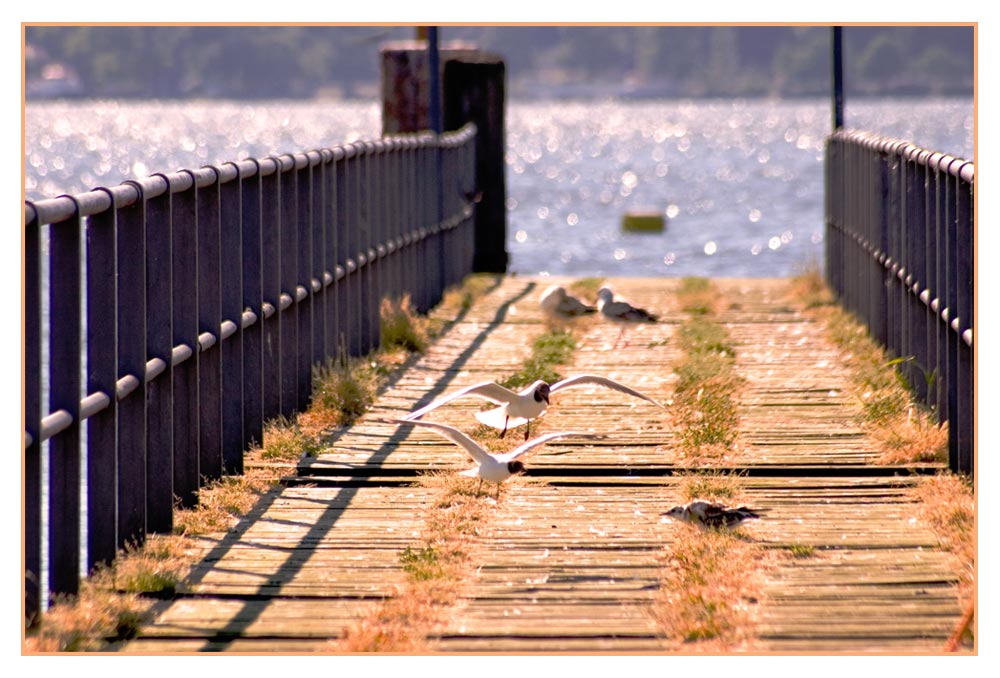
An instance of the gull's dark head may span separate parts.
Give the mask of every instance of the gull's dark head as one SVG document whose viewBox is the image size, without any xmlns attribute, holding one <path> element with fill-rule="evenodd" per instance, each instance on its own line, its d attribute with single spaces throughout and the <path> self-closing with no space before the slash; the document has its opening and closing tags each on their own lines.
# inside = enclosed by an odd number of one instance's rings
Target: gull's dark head
<svg viewBox="0 0 1000 678">
<path fill-rule="evenodd" d="M 550 403 L 550 385 L 544 382 L 540 382 L 535 388 L 534 399 L 537 403 L 543 401 L 548 404 Z"/>
<path fill-rule="evenodd" d="M 507 463 L 507 469 L 512 475 L 525 472 L 525 468 L 524 463 L 519 460 L 514 460 Z"/>
</svg>

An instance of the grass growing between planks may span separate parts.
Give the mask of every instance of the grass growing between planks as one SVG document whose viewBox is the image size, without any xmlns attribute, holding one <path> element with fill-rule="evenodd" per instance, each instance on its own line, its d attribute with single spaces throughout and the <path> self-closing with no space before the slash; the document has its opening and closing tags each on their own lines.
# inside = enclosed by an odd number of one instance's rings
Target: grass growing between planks
<svg viewBox="0 0 1000 678">
<path fill-rule="evenodd" d="M 822 322 L 830 339 L 841 349 L 851 373 L 859 423 L 880 446 L 881 454 L 875 461 L 881 464 L 906 464 L 947 461 L 948 424 L 935 424 L 933 413 L 913 401 L 911 385 L 899 370 L 899 366 L 912 361 L 912 357 L 892 358 L 870 338 L 866 328 L 849 313 L 833 303 L 833 296 L 826 287 L 817 269 L 813 268 L 793 278 L 790 284 L 790 294 L 805 305 L 807 312 Z M 930 385 L 934 375 L 924 375 Z"/>
<path fill-rule="evenodd" d="M 920 483 L 909 492 L 917 502 L 916 510 L 918 519 L 931 527 L 945 548 L 955 555 L 958 564 L 959 586 L 959 596 L 963 607 L 967 608 L 975 602 L 977 541 L 976 524 L 976 503 L 973 488 L 968 479 L 950 472 L 922 478 Z M 970 648 L 974 641 L 973 630 L 975 626 L 973 622 L 964 633 L 959 634 L 958 640 Z"/>
<path fill-rule="evenodd" d="M 678 302 L 691 316 L 678 328 L 677 343 L 684 353 L 683 360 L 673 368 L 678 378 L 671 408 L 672 422 L 681 443 L 677 454 L 679 463 L 694 465 L 720 462 L 731 455 L 738 436 L 739 420 L 737 405 L 738 394 L 744 380 L 734 370 L 735 351 L 725 327 L 714 321 L 712 316 L 721 303 L 720 295 L 714 285 L 705 278 L 684 278 L 678 293 Z"/>
<path fill-rule="evenodd" d="M 659 592 L 653 606 L 653 617 L 670 638 L 695 651 L 720 652 L 744 649 L 753 641 L 755 617 L 763 585 L 763 574 L 775 558 L 749 537 L 742 527 L 733 531 L 707 529 L 700 530 L 692 526 L 676 524 L 673 539 L 666 554 Z M 680 475 L 677 486 L 683 503 L 699 499 L 734 505 L 745 503 L 741 477 L 735 473 L 691 472 Z"/>
<path fill-rule="evenodd" d="M 92 651 L 114 651 L 135 634 L 140 625 L 148 620 L 154 600 L 172 595 L 198 557 L 199 549 L 192 539 L 229 530 L 270 491 L 280 485 L 282 476 L 291 472 L 302 454 L 314 454 L 321 449 L 324 432 L 354 420 L 368 408 L 379 388 L 429 334 L 446 326 L 449 315 L 456 317 L 496 283 L 496 276 L 470 276 L 459 286 L 449 290 L 436 311 L 436 325 L 414 313 L 408 299 L 383 304 L 383 349 L 368 356 L 330 364 L 314 370 L 314 395 L 309 410 L 292 419 L 281 418 L 265 423 L 262 445 L 244 453 L 245 472 L 238 476 L 226 476 L 198 490 L 198 504 L 192 509 L 174 508 L 174 535 L 149 535 L 142 546 L 124 550 L 112 565 L 100 568 L 82 583 L 79 595 L 55 599 L 36 626 L 26 632 L 22 648 L 29 653 Z"/>
<path fill-rule="evenodd" d="M 353 627 L 345 630 L 344 637 L 334 645 L 337 652 L 402 652 L 409 653 L 426 651 L 426 637 L 444 620 L 446 611 L 458 598 L 464 582 L 474 573 L 476 547 L 488 532 L 495 505 L 488 491 L 479 491 L 477 480 L 455 474 L 429 474 L 421 478 L 421 484 L 436 490 L 434 499 L 425 514 L 424 529 L 418 544 L 406 548 L 400 555 L 400 563 L 406 574 L 406 579 L 395 596 L 379 605 Z"/>
</svg>

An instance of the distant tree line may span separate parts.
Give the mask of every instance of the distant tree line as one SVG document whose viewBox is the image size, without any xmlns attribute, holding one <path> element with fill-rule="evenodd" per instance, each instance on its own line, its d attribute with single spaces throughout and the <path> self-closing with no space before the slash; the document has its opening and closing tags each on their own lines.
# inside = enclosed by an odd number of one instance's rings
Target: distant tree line
<svg viewBox="0 0 1000 678">
<path fill-rule="evenodd" d="M 415 38 L 415 27 L 385 26 L 26 26 L 25 76 L 29 85 L 58 83 L 61 74 L 72 87 L 28 87 L 29 98 L 66 94 L 95 97 L 129 97 L 310 98 L 324 95 L 375 96 L 379 85 L 379 46 L 386 41 Z M 438 31 L 443 44 L 461 40 L 502 56 L 507 63 L 508 87 L 515 96 L 530 97 L 606 91 L 632 96 L 806 96 L 830 93 L 830 28 L 819 26 L 443 26 Z M 844 30 L 845 80 L 848 94 L 972 95 L 974 85 L 974 30 L 972 26 L 847 26 Z"/>
</svg>

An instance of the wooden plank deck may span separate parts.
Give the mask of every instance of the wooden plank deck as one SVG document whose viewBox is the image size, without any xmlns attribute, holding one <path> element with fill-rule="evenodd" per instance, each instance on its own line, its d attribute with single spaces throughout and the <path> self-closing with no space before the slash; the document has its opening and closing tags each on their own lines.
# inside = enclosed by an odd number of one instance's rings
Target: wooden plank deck
<svg viewBox="0 0 1000 678">
<path fill-rule="evenodd" d="M 741 449 L 726 465 L 741 472 L 748 502 L 770 512 L 746 531 L 765 547 L 813 546 L 812 557 L 784 559 L 768 576 L 754 651 L 939 653 L 961 614 L 950 559 L 930 532 L 914 523 L 905 490 L 915 481 L 909 469 L 883 469 L 873 465 L 874 447 L 850 417 L 848 379 L 837 352 L 817 326 L 783 299 L 784 280 L 716 280 L 731 304 L 718 318 L 727 325 L 737 349 L 737 371 L 748 380 L 741 397 Z M 385 425 L 372 419 L 399 416 L 455 388 L 508 375 L 519 367 L 541 325 L 536 299 L 551 279 L 509 277 L 468 312 L 381 396 L 370 415 L 335 438 L 323 455 L 300 463 L 301 483 L 272 494 L 230 534 L 204 541 L 203 560 L 176 600 L 160 603 L 157 618 L 126 646 L 126 652 L 329 652 L 343 630 L 394 591 L 404 579 L 398 553 L 417 542 L 431 491 L 413 484 L 415 473 L 468 467 L 458 449 L 427 429 Z M 649 609 L 659 584 L 663 559 L 680 527 L 659 517 L 678 499 L 676 468 L 667 452 L 674 439 L 666 411 L 609 390 L 570 389 L 553 396 L 553 406 L 531 431 L 587 430 L 610 436 L 584 445 L 570 438 L 553 441 L 528 458 L 529 474 L 507 482 L 490 530 L 476 554 L 478 569 L 430 642 L 434 652 L 686 652 L 658 629 Z M 677 281 L 668 279 L 616 279 L 613 287 L 636 303 L 663 314 L 661 323 L 635 329 L 626 348 L 611 350 L 618 330 L 596 321 L 585 324 L 569 374 L 589 371 L 622 381 L 663 402 L 670 400 L 679 352 L 673 334 L 685 317 L 672 300 Z M 457 401 L 426 416 L 433 420 L 468 428 L 481 401 Z"/>
</svg>

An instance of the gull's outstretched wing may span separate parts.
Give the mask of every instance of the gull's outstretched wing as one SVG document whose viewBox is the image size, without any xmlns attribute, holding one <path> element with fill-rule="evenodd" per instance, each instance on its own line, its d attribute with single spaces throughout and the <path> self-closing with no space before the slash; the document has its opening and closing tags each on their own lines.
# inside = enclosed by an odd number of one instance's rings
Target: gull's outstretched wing
<svg viewBox="0 0 1000 678">
<path fill-rule="evenodd" d="M 447 438 L 467 451 L 478 464 L 482 464 L 491 459 L 489 453 L 484 450 L 474 441 L 462 432 L 452 427 L 434 422 L 428 422 L 416 420 L 402 419 L 391 420 L 398 424 L 407 424 L 427 427 L 437 431 L 438 433 Z"/>
<path fill-rule="evenodd" d="M 550 388 L 550 393 L 554 393 L 562 389 L 589 384 L 593 384 L 603 386 L 647 401 L 653 404 L 665 409 L 663 405 L 651 398 L 625 385 L 604 377 L 594 375 L 584 374 L 569 377 L 553 384 Z"/>
<path fill-rule="evenodd" d="M 520 457 L 532 449 L 549 441 L 555 438 L 570 436 L 576 436 L 584 438 L 595 438 L 599 435 L 577 432 L 571 432 L 556 432 L 544 434 L 526 442 L 508 453 L 497 457 L 497 460 L 502 462 L 511 461 Z"/>
<path fill-rule="evenodd" d="M 472 396 L 481 398 L 497 404 L 504 404 L 516 397 L 517 393 L 493 382 L 482 382 L 456 391 L 408 414 L 404 419 L 415 420 L 430 411 L 456 399 L 467 396 Z"/>
</svg>

